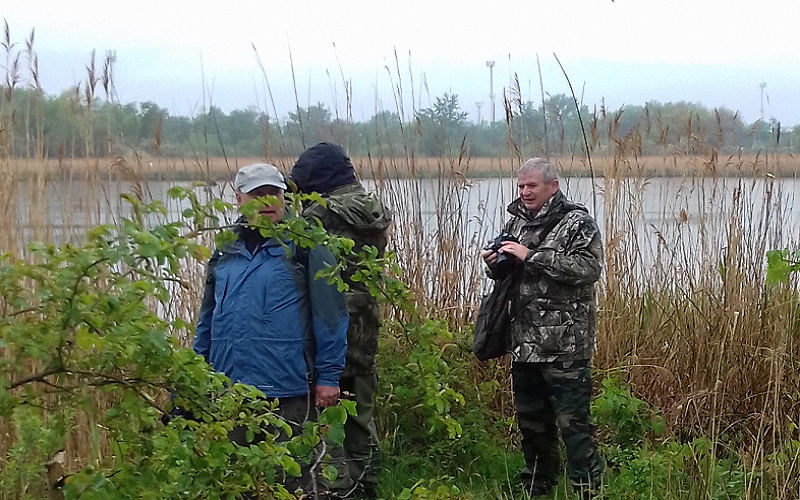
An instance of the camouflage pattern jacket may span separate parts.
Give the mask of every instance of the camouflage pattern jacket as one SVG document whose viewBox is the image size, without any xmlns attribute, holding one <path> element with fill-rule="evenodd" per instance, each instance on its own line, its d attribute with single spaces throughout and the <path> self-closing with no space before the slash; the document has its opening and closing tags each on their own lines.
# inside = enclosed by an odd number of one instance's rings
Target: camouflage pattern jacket
<svg viewBox="0 0 800 500">
<path fill-rule="evenodd" d="M 595 346 L 595 308 L 594 285 L 601 275 L 603 254 L 601 238 L 597 224 L 584 207 L 568 200 L 560 190 L 533 217 L 518 198 L 508 206 L 508 211 L 513 217 L 505 224 L 505 230 L 529 248 L 525 261 L 516 261 L 512 288 L 511 351 L 513 361 L 536 363 L 584 360 L 591 359 Z M 494 278 L 496 273 L 490 269 L 489 274 Z"/>
<path fill-rule="evenodd" d="M 304 208 L 303 216 L 310 219 L 318 218 L 328 232 L 354 240 L 355 244 L 353 251 L 357 254 L 365 246 L 369 245 L 377 248 L 379 255 L 383 255 L 387 242 L 387 230 L 391 223 L 391 215 L 376 195 L 366 192 L 360 184 L 356 183 L 340 187 L 321 196 L 326 200 L 327 208 L 315 202 Z M 341 275 L 350 288 L 345 294 L 350 320 L 347 336 L 348 340 L 348 348 L 346 356 L 346 365 L 341 377 L 374 373 L 380 323 L 380 311 L 377 301 L 369 292 L 365 285 L 351 280 L 355 266 L 352 262 Z"/>
</svg>

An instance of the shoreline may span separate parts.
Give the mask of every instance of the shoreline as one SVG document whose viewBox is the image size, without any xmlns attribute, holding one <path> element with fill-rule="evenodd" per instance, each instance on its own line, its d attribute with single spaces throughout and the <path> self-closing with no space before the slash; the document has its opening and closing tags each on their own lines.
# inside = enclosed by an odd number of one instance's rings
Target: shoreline
<svg viewBox="0 0 800 500">
<path fill-rule="evenodd" d="M 201 161 L 167 158 L 157 158 L 130 160 L 120 157 L 85 159 L 0 159 L 0 177 L 14 181 L 37 179 L 45 181 L 79 179 L 113 181 L 195 181 L 215 183 L 229 180 L 241 166 L 265 160 L 257 158 L 211 158 Z M 557 158 L 552 159 L 563 177 L 629 178 L 680 177 L 771 177 L 790 178 L 800 176 L 800 156 L 785 154 L 736 156 L 724 158 L 701 156 L 638 157 L 631 160 L 606 157 L 593 158 L 591 169 L 585 159 Z M 453 158 L 352 158 L 356 173 L 363 179 L 430 179 L 443 178 L 480 179 L 513 177 L 520 162 L 512 158 L 475 158 L 459 160 Z M 294 158 L 276 158 L 269 161 L 286 174 L 291 168 Z"/>
</svg>

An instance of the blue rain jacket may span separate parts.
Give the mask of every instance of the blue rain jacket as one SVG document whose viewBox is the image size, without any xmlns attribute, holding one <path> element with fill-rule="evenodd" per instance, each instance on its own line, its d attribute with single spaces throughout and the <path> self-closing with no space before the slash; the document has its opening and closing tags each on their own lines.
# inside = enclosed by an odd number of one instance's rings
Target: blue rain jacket
<svg viewBox="0 0 800 500">
<path fill-rule="evenodd" d="M 203 300 L 199 314 L 193 348 L 217 371 L 223 373 L 233 381 L 255 386 L 269 398 L 300 396 L 308 394 L 309 384 L 338 387 L 340 374 L 344 367 L 347 347 L 346 336 L 348 316 L 344 295 L 323 279 L 314 279 L 316 272 L 335 261 L 332 255 L 326 248 L 297 249 L 291 241 L 284 242 L 293 253 L 290 257 L 278 241 L 272 238 L 263 242 L 255 255 L 251 254 L 240 239 L 215 252 L 209 261 Z"/>
</svg>

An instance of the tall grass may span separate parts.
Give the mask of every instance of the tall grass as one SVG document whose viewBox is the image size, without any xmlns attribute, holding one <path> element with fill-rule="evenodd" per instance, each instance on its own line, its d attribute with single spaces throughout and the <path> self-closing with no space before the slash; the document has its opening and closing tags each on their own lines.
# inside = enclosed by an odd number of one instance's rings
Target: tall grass
<svg viewBox="0 0 800 500">
<path fill-rule="evenodd" d="M 716 456 L 738 455 L 752 471 L 773 473 L 774 483 L 747 483 L 746 498 L 797 498 L 800 456 L 788 454 L 786 467 L 765 471 L 766 457 L 781 450 L 784 442 L 800 439 L 800 309 L 796 282 L 773 288 L 764 287 L 764 254 L 767 249 L 799 245 L 800 228 L 791 225 L 796 193 L 782 191 L 780 177 L 795 178 L 800 168 L 798 158 L 770 153 L 722 158 L 712 149 L 690 156 L 677 152 L 657 157 L 640 157 L 636 145 L 636 132 L 616 137 L 613 115 L 593 124 L 592 138 L 605 134 L 613 149 L 595 150 L 593 156 L 603 211 L 597 217 L 605 239 L 605 272 L 598 286 L 598 351 L 594 362 L 600 376 L 620 368 L 635 394 L 661 412 L 671 435 L 686 438 L 710 436 Z M 471 324 L 485 279 L 478 254 L 482 245 L 499 230 L 487 209 L 500 210 L 515 197 L 513 182 L 489 192 L 479 180 L 488 174 L 512 179 L 520 158 L 472 159 L 467 141 L 440 158 L 419 157 L 413 136 L 428 131 L 408 128 L 402 144 L 387 144 L 377 128 L 369 157 L 353 159 L 359 174 L 382 196 L 396 216 L 390 242 L 423 316 L 442 318 L 455 329 Z M 105 157 L 48 159 L 40 152 L 27 159 L 9 156 L 11 137 L 0 132 L 0 205 L 7 211 L 0 219 L 0 249 L 25 257 L 27 241 L 69 242 L 79 238 L 88 226 L 118 220 L 125 210 L 116 195 L 127 191 L 142 199 L 152 199 L 165 191 L 160 186 L 192 179 L 202 181 L 206 196 L 232 197 L 227 181 L 238 167 L 254 160 L 243 158 L 170 160 L 138 152 L 126 155 L 113 150 Z M 106 453 L 101 432 L 88 414 L 77 416 L 81 429 L 66 446 L 70 467 L 83 466 Z M 163 314 L 194 320 L 202 291 L 204 269 L 187 261 L 185 280 Z M 24 118 L 2 112 L 22 79 L 6 29 L 7 81 L 0 103 L 0 130 L 14 130 L 10 120 L 40 120 L 35 108 Z M 479 384 L 509 375 L 502 365 L 487 368 L 464 358 L 470 383 Z M 648 190 L 654 176 L 674 175 L 682 185 L 678 200 Z M 589 166 L 579 158 L 554 158 L 565 175 L 587 175 Z M 91 67 L 77 115 L 90 114 L 96 81 Z M 484 402 L 510 417 L 513 406 L 506 388 Z M 265 156 L 287 172 L 294 158 Z M 396 89 L 410 86 L 398 69 Z M 180 206 L 164 199 L 172 213 L 180 213 Z M 0 432 L 6 433 L 12 424 L 0 421 Z M 38 87 L 38 75 L 23 83 Z M 650 221 L 655 200 L 657 221 Z M 90 130 L 82 140 L 91 142 Z"/>
</svg>

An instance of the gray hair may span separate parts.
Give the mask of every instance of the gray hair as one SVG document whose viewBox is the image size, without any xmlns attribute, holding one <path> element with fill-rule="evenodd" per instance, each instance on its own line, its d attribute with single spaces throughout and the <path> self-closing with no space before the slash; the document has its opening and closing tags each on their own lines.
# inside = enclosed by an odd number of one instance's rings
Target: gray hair
<svg viewBox="0 0 800 500">
<path fill-rule="evenodd" d="M 532 172 L 539 172 L 542 183 L 550 183 L 553 181 L 558 179 L 558 173 L 556 167 L 546 159 L 537 157 L 529 159 L 522 164 L 518 171 L 517 177 L 518 176 Z"/>
</svg>

